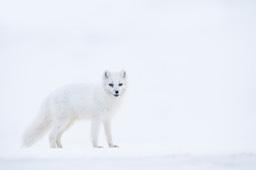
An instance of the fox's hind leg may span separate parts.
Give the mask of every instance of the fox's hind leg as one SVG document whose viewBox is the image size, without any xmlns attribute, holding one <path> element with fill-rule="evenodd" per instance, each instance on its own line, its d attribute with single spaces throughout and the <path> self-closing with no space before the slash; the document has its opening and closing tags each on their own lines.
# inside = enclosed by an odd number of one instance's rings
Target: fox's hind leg
<svg viewBox="0 0 256 170">
<path fill-rule="evenodd" d="M 62 135 L 67 128 L 68 128 L 71 123 L 71 120 L 69 119 L 65 119 L 67 120 L 62 120 L 55 124 L 55 125 L 49 136 L 50 147 L 53 148 L 61 148 L 63 147 L 61 143 L 61 139 Z"/>
<path fill-rule="evenodd" d="M 63 132 L 60 132 L 57 136 L 56 144 L 58 148 L 63 148 L 63 146 L 61 142 L 61 139 Z"/>
</svg>

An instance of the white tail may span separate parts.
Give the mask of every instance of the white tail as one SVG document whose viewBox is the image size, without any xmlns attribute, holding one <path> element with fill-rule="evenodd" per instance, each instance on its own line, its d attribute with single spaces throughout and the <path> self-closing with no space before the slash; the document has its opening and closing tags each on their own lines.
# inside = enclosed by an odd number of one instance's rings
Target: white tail
<svg viewBox="0 0 256 170">
<path fill-rule="evenodd" d="M 34 121 L 28 128 L 25 132 L 23 136 L 22 142 L 24 147 L 29 147 L 39 140 L 48 129 L 49 129 L 51 121 L 50 122 L 49 116 L 46 110 L 42 107 L 39 114 Z"/>
</svg>

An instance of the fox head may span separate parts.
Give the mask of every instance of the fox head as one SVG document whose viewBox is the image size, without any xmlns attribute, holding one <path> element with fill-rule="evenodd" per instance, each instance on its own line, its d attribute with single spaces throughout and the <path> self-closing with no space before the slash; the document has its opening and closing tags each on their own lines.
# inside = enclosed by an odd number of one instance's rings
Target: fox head
<svg viewBox="0 0 256 170">
<path fill-rule="evenodd" d="M 117 97 L 121 96 L 124 92 L 126 88 L 127 82 L 127 76 L 125 71 L 123 69 L 122 71 L 116 72 L 105 71 L 103 77 L 103 79 L 104 87 L 108 94 L 113 95 L 111 96 Z"/>
</svg>

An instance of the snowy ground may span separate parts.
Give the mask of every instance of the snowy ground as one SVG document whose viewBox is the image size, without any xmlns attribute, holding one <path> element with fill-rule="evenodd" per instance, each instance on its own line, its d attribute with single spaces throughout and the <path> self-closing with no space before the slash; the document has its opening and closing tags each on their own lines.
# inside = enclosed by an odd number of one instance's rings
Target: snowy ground
<svg viewBox="0 0 256 170">
<path fill-rule="evenodd" d="M 174 154 L 166 151 L 152 150 L 144 150 L 132 148 L 128 150 L 126 149 L 85 149 L 66 149 L 62 150 L 58 149 L 53 150 L 49 149 L 42 149 L 39 156 L 38 151 L 40 150 L 20 150 L 15 153 L 10 153 L 4 157 L 1 157 L 0 162 L 0 169 L 14 169 L 12 170 L 20 169 L 53 169 L 51 170 L 60 169 L 92 169 L 90 170 L 99 169 L 109 169 L 113 170 L 118 169 L 122 169 L 126 170 L 133 169 L 142 169 L 153 170 L 161 169 L 165 170 L 169 169 L 184 170 L 190 169 L 203 170 L 207 169 L 208 170 L 226 170 L 230 169 L 239 170 L 254 170 L 256 167 L 256 155 L 252 154 L 206 154 L 208 155 L 200 154 Z"/>
<path fill-rule="evenodd" d="M 242 0 L 208 0 L 204 1 L 176 0 L 131 0 L 127 1 L 113 0 L 106 1 L 102 0 L 93 1 L 79 0 L 47 0 L 29 1 L 9 0 L 0 2 L 0 146 L 0 170 L 19 169 L 29 170 L 40 169 L 180 169 L 219 169 L 256 170 L 256 78 L 256 1 Z M 124 104 L 113 123 L 113 135 L 115 143 L 120 145 L 120 149 L 92 149 L 89 137 L 89 123 L 79 122 L 69 129 L 63 136 L 64 150 L 49 149 L 47 135 L 33 147 L 28 149 L 20 149 L 20 138 L 25 129 L 35 116 L 42 101 L 50 92 L 61 86 L 72 83 L 101 81 L 102 72 L 106 69 L 114 70 L 126 69 L 129 82 L 129 87 Z M 106 146 L 103 133 L 101 131 L 100 144 Z"/>
</svg>

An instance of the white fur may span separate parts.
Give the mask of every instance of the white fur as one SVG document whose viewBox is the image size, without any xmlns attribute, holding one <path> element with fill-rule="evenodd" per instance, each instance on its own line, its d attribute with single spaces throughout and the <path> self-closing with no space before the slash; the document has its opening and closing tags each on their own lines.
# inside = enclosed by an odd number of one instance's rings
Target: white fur
<svg viewBox="0 0 256 170">
<path fill-rule="evenodd" d="M 91 137 L 93 146 L 99 149 L 98 140 L 100 125 L 103 123 L 109 147 L 116 147 L 118 146 L 113 144 L 111 132 L 110 122 L 115 110 L 119 105 L 127 84 L 125 71 L 117 72 L 113 73 L 106 71 L 103 76 L 103 85 L 88 85 L 84 84 L 70 85 L 59 89 L 49 95 L 43 103 L 36 119 L 30 127 L 28 128 L 23 137 L 23 142 L 24 146 L 30 146 L 33 144 L 51 127 L 51 131 L 49 137 L 50 147 L 55 148 L 62 148 L 61 137 L 64 131 L 68 129 L 76 119 L 90 119 L 92 123 L 91 126 Z"/>
</svg>

